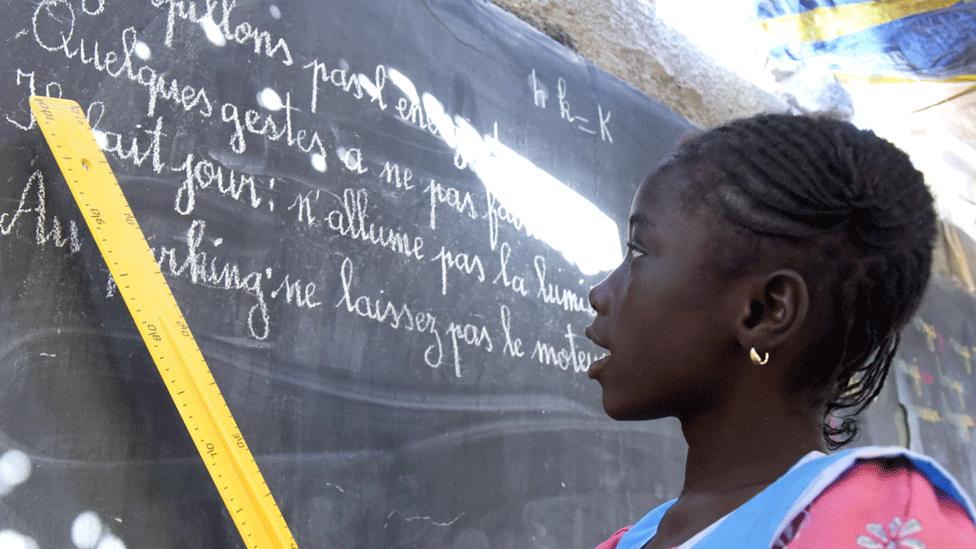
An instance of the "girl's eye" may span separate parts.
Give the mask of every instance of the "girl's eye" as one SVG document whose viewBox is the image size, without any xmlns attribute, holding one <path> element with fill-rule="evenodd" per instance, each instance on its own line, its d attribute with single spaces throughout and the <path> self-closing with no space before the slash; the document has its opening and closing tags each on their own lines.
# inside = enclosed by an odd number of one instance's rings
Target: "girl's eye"
<svg viewBox="0 0 976 549">
<path fill-rule="evenodd" d="M 627 257 L 628 261 L 631 261 L 640 257 L 646 255 L 645 252 L 639 249 L 634 245 L 628 242 L 627 246 L 628 250 Z"/>
</svg>

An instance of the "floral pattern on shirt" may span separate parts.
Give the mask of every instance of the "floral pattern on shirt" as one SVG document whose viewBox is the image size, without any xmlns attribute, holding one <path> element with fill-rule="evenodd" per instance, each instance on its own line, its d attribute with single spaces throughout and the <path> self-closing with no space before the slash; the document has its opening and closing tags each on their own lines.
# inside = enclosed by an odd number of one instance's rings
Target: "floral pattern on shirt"
<svg viewBox="0 0 976 549">
<path fill-rule="evenodd" d="M 922 530 L 921 523 L 913 518 L 904 523 L 900 517 L 894 517 L 890 523 L 887 532 L 881 523 L 870 523 L 865 526 L 871 535 L 859 535 L 856 541 L 858 546 L 870 549 L 926 549 L 925 543 L 918 539 L 907 537 Z"/>
</svg>

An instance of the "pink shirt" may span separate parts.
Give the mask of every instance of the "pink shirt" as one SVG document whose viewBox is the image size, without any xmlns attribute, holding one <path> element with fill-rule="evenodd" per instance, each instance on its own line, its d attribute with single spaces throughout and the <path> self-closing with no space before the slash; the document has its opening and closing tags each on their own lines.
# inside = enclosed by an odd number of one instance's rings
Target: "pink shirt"
<svg viewBox="0 0 976 549">
<path fill-rule="evenodd" d="M 872 549 L 969 549 L 976 548 L 976 528 L 961 505 L 931 485 L 924 475 L 909 464 L 898 462 L 898 466 L 888 468 L 885 460 L 876 459 L 858 462 L 822 493 L 802 512 L 796 516 L 771 549 L 809 549 L 827 547 L 844 547 Z M 599 545 L 596 549 L 614 549 L 628 528 L 623 528 Z"/>
</svg>

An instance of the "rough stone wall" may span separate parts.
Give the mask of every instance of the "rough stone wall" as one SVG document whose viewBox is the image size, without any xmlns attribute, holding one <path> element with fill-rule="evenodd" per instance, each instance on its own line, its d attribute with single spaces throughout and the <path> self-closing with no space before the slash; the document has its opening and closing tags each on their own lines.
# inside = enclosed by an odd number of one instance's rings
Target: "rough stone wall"
<svg viewBox="0 0 976 549">
<path fill-rule="evenodd" d="M 790 106 L 777 97 L 758 88 L 702 53 L 685 38 L 656 18 L 653 0 L 493 0 L 496 4 L 514 14 L 586 59 L 663 103 L 701 127 L 710 127 L 735 118 L 762 112 L 786 112 Z M 933 259 L 933 271 L 976 294 L 976 243 L 957 227 L 942 221 Z M 976 119 L 970 115 L 976 111 L 976 86 L 964 88 L 950 105 L 939 106 L 945 113 L 942 123 L 963 141 L 976 147 Z"/>
<path fill-rule="evenodd" d="M 699 126 L 708 127 L 739 117 L 762 112 L 783 112 L 789 110 L 786 104 L 774 96 L 756 87 L 703 54 L 678 33 L 665 25 L 655 17 L 653 3 L 640 0 L 494 0 L 496 4 L 508 10 L 573 50 L 586 59 L 665 104 Z"/>
</svg>

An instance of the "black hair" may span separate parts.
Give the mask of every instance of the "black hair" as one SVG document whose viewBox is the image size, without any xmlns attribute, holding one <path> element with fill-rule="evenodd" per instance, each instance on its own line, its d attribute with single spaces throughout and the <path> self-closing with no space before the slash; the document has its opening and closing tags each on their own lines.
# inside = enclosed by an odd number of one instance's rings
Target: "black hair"
<svg viewBox="0 0 976 549">
<path fill-rule="evenodd" d="M 791 374 L 791 389 L 815 388 L 824 407 L 822 429 L 827 445 L 834 450 L 853 440 L 859 431 L 856 417 L 880 392 L 899 342 L 899 333 L 917 309 L 929 279 L 937 219 L 932 194 L 906 154 L 885 139 L 845 122 L 824 117 L 768 114 L 737 120 L 686 139 L 661 169 L 681 169 L 689 181 L 682 198 L 685 208 L 694 211 L 705 206 L 715 214 L 724 235 L 722 269 L 731 274 L 744 271 L 758 254 L 792 254 L 808 285 L 817 327 L 801 368 Z"/>
</svg>

